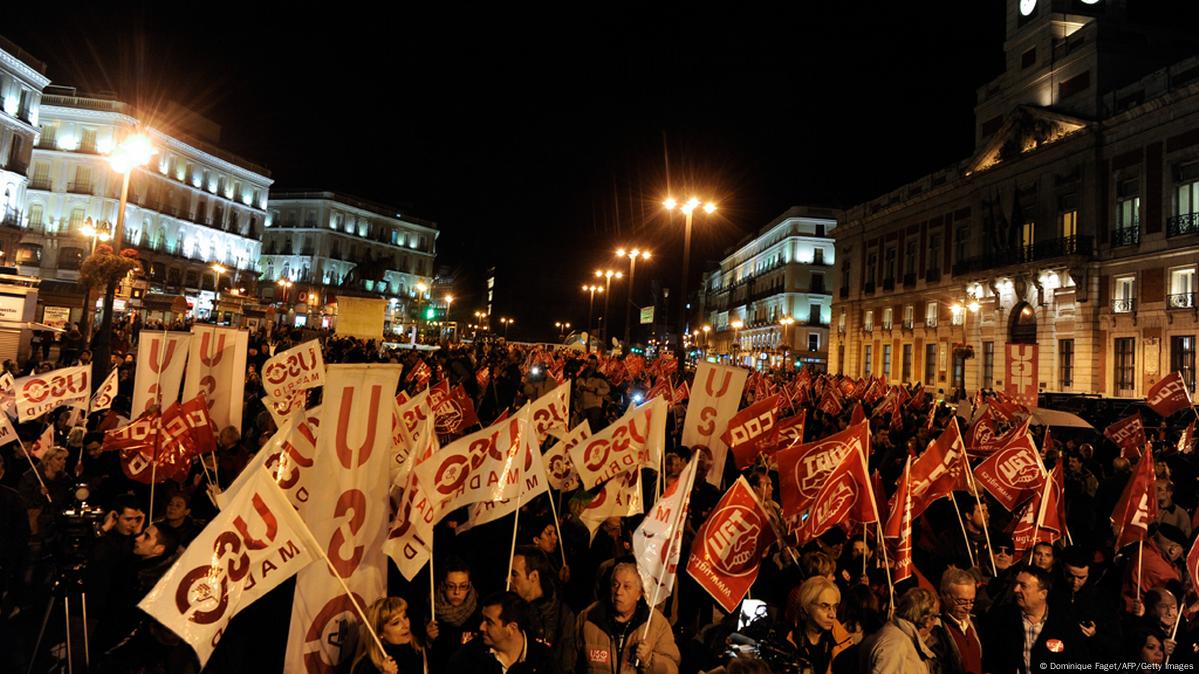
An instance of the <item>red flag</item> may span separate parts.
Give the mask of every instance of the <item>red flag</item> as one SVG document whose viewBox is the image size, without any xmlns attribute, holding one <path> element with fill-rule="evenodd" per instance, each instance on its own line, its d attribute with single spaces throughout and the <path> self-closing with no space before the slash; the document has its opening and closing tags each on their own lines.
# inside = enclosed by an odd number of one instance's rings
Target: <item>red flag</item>
<svg viewBox="0 0 1199 674">
<path fill-rule="evenodd" d="M 919 390 L 915 396 L 911 398 L 909 404 L 910 408 L 919 409 L 923 407 L 927 398 L 927 393 L 923 386 L 918 386 Z"/>
<path fill-rule="evenodd" d="M 970 427 L 965 436 L 965 446 L 972 456 L 978 456 L 988 454 L 999 446 L 995 428 L 995 414 L 989 404 Z"/>
<path fill-rule="evenodd" d="M 1142 449 L 1147 443 L 1142 419 L 1139 412 L 1138 413 L 1115 422 L 1104 429 L 1104 435 L 1120 448 L 1120 453 L 1122 457 L 1134 459 L 1139 458 Z"/>
<path fill-rule="evenodd" d="M 1186 567 L 1193 587 L 1199 593 L 1199 537 L 1197 537 L 1186 557 Z"/>
<path fill-rule="evenodd" d="M 443 380 L 429 391 L 429 405 L 435 416 L 436 432 L 440 435 L 450 435 L 462 433 L 465 429 L 480 423 L 472 401 L 461 385 L 450 388 L 448 380 Z"/>
<path fill-rule="evenodd" d="M 839 416 L 844 408 L 842 404 L 834 393 L 832 388 L 826 390 L 817 408 L 819 410 L 832 416 Z"/>
<path fill-rule="evenodd" d="M 809 515 L 796 529 L 799 544 L 803 545 L 813 540 L 835 526 L 844 524 L 873 523 L 879 520 L 876 502 L 866 470 L 866 445 L 857 444 L 844 455 L 841 461 L 828 476 L 810 506 Z M 857 427 L 865 432 L 865 423 Z"/>
<path fill-rule="evenodd" d="M 1178 411 L 1191 407 L 1192 403 L 1188 390 L 1180 372 L 1173 371 L 1148 390 L 1146 402 L 1154 411 L 1164 418 L 1168 417 Z"/>
<path fill-rule="evenodd" d="M 429 381 L 432 375 L 432 372 L 426 363 L 421 359 L 406 376 L 404 381 L 416 381 L 418 389 L 422 389 L 428 386 Z"/>
<path fill-rule="evenodd" d="M 931 442 L 926 450 L 912 465 L 912 515 L 917 518 L 937 499 L 950 496 L 954 490 L 969 490 L 968 476 L 969 466 L 956 417 L 952 417 L 947 427 L 935 441 Z"/>
<path fill-rule="evenodd" d="M 855 403 L 852 411 L 850 425 L 855 425 L 862 422 L 866 419 L 863 406 L 861 402 Z"/>
<path fill-rule="evenodd" d="M 791 520 L 799 517 L 812 503 L 834 469 L 841 465 L 845 456 L 853 452 L 860 452 L 864 458 L 869 453 L 869 431 L 867 423 L 862 423 L 812 443 L 796 445 L 775 453 L 779 472 L 780 494 L 785 517 Z"/>
<path fill-rule="evenodd" d="M 738 478 L 718 503 L 696 534 L 688 559 L 686 570 L 721 606 L 727 612 L 733 612 L 757 578 L 762 557 L 777 539 L 768 514 L 743 476 Z"/>
<path fill-rule="evenodd" d="M 1013 439 L 977 466 L 974 470 L 975 479 L 1008 510 L 1012 511 L 1017 505 L 1032 497 L 1042 488 L 1045 475 L 1037 450 L 1030 436 L 1026 433 Z"/>
<path fill-rule="evenodd" d="M 491 370 L 489 366 L 482 366 L 476 373 L 476 381 L 479 389 L 486 389 L 490 380 L 491 374 Z"/>
<path fill-rule="evenodd" d="M 203 394 L 199 394 L 194 398 L 181 404 L 179 410 L 185 420 L 190 431 L 192 448 L 197 455 L 215 452 L 217 448 L 217 435 L 215 425 L 208 412 L 207 401 Z"/>
<path fill-rule="evenodd" d="M 672 403 L 676 405 L 688 400 L 690 396 L 690 390 L 687 382 L 683 380 L 675 390 L 672 399 Z"/>
<path fill-rule="evenodd" d="M 911 576 L 913 567 L 912 558 L 912 503 L 911 480 L 912 459 L 909 455 L 894 498 L 895 504 L 888 516 L 884 529 L 884 538 L 893 540 L 893 547 L 895 563 L 894 582 L 899 582 Z"/>
<path fill-rule="evenodd" d="M 673 392 L 671 388 L 671 384 L 669 380 L 664 378 L 659 378 L 653 387 L 644 395 L 647 401 L 659 396 L 668 399 L 673 400 Z"/>
<path fill-rule="evenodd" d="M 1178 442 L 1177 449 L 1178 453 L 1191 453 L 1193 449 L 1195 430 L 1196 425 L 1195 421 L 1191 421 L 1181 434 Z"/>
<path fill-rule="evenodd" d="M 772 442 L 776 435 L 774 430 L 778 420 L 778 404 L 781 397 L 777 394 L 765 398 L 740 411 L 729 420 L 727 428 L 720 437 L 722 441 L 731 448 L 738 470 L 742 470 L 751 465 L 756 459 Z"/>
<path fill-rule="evenodd" d="M 1055 467 L 1036 494 L 1022 509 L 1011 528 L 1015 558 L 1019 559 L 1038 542 L 1054 543 L 1066 533 L 1066 525 L 1063 494 L 1064 482 L 1061 462 Z"/>
<path fill-rule="evenodd" d="M 778 446 L 780 448 L 803 442 L 806 416 L 806 408 L 800 408 L 799 413 L 793 416 L 779 420 L 776 426 Z"/>
<path fill-rule="evenodd" d="M 1158 508 L 1156 496 L 1154 464 L 1151 449 L 1147 448 L 1145 454 L 1138 464 L 1132 477 L 1125 488 L 1111 518 L 1113 524 L 1117 532 L 1116 550 L 1128 544 L 1145 538 L 1150 524 L 1156 521 L 1158 516 Z"/>
<path fill-rule="evenodd" d="M 35 458 L 41 460 L 44 456 L 46 452 L 54 446 L 54 426 L 52 423 L 47 425 L 43 433 L 29 448 L 29 453 Z"/>
</svg>

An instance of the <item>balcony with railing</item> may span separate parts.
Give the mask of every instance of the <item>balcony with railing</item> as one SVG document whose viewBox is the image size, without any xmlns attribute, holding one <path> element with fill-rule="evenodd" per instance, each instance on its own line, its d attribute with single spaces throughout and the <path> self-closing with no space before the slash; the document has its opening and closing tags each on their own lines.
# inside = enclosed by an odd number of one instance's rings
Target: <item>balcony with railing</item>
<svg viewBox="0 0 1199 674">
<path fill-rule="evenodd" d="M 1199 213 L 1190 213 L 1186 214 L 1182 214 L 1168 218 L 1166 224 L 1166 229 L 1167 237 L 1172 237 L 1193 234 L 1199 234 Z"/>
<path fill-rule="evenodd" d="M 29 181 L 29 189 L 49 191 L 52 189 L 51 180 L 47 177 L 35 177 Z"/>
<path fill-rule="evenodd" d="M 895 286 L 895 279 L 892 277 L 883 279 L 882 287 L 884 291 L 890 291 L 894 290 Z"/>
<path fill-rule="evenodd" d="M 908 331 L 913 330 L 914 326 L 914 319 L 907 318 L 909 319 L 903 319 L 902 324 L 902 329 Z"/>
<path fill-rule="evenodd" d="M 957 261 L 953 266 L 954 276 L 993 269 L 999 267 L 1023 264 L 1071 256 L 1089 256 L 1094 254 L 1094 239 L 1090 236 L 1069 236 L 1042 241 L 1030 246 L 1021 246 L 1014 249 L 992 252 L 988 254 Z"/>
<path fill-rule="evenodd" d="M 1168 310 L 1191 309 L 1195 309 L 1198 305 L 1196 303 L 1196 292 L 1183 292 L 1170 294 L 1166 296 L 1166 306 Z"/>
<path fill-rule="evenodd" d="M 1136 245 L 1140 243 L 1140 228 L 1136 226 L 1114 229 L 1112 235 L 1112 243 L 1113 247 Z"/>
<path fill-rule="evenodd" d="M 67 192 L 77 194 L 93 194 L 94 187 L 92 182 L 72 182 L 68 184 Z"/>
<path fill-rule="evenodd" d="M 928 269 L 925 274 L 925 281 L 929 283 L 940 282 L 942 274 L 940 268 L 934 268 L 932 269 Z"/>
<path fill-rule="evenodd" d="M 1133 298 L 1118 298 L 1113 300 L 1112 305 L 1112 309 L 1113 313 L 1133 313 L 1136 309 L 1136 300 Z"/>
</svg>

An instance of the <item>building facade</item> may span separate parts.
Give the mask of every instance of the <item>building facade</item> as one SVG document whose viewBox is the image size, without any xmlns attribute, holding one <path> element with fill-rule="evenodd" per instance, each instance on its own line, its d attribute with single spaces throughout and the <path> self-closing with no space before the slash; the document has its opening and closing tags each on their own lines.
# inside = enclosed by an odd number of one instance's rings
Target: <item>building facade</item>
<svg viewBox="0 0 1199 674">
<path fill-rule="evenodd" d="M 136 248 L 143 262 L 145 291 L 185 297 L 195 318 L 206 319 L 215 309 L 216 287 L 254 292 L 271 178 L 267 170 L 215 147 L 220 129 L 178 108 L 157 119 L 141 116 L 132 106 L 109 97 L 82 95 L 67 87 L 49 87 L 42 99 L 39 135 L 33 151 L 26 208 L 21 219 L 21 239 L 12 258 L 22 272 L 43 277 L 43 305 L 59 311 L 70 308 L 70 320 L 78 320 L 82 310 L 78 281 L 80 266 L 99 239 L 111 236 L 119 207 L 122 176 L 111 169 L 105 156 L 127 135 L 139 130 L 149 136 L 156 152 L 147 166 L 135 168 L 131 174 L 121 248 Z M 116 310 L 140 307 L 140 294 L 124 289 Z"/>
<path fill-rule="evenodd" d="M 779 216 L 752 236 L 730 250 L 715 269 L 705 272 L 698 297 L 703 324 L 692 328 L 696 345 L 710 355 L 726 356 L 749 366 L 782 366 L 788 359 L 823 370 L 828 364 L 828 335 L 832 312 L 832 275 L 837 255 L 833 239 L 840 215 L 839 211 L 807 207 L 794 207 Z"/>
<path fill-rule="evenodd" d="M 28 172 L 38 128 L 42 92 L 50 81 L 45 75 L 46 66 L 0 36 L 0 197 L 0 250 L 11 256 L 20 237 L 20 220 L 25 208 L 28 180 Z"/>
<path fill-rule="evenodd" d="M 892 381 L 918 382 L 943 391 L 1007 388 L 1030 373 L 1008 356 L 1010 344 L 1032 358 L 1032 382 L 1040 390 L 1140 397 L 1167 372 L 1179 370 L 1195 390 L 1196 266 L 1199 260 L 1199 59 L 1192 36 L 1176 34 L 1167 16 L 1153 16 L 1151 4 L 1113 0 L 1007 0 L 1006 71 L 977 92 L 975 156 L 849 210 L 838 232 L 832 368 L 853 376 L 886 374 Z"/>
<path fill-rule="evenodd" d="M 336 302 L 336 295 L 374 296 L 389 300 L 385 329 L 395 334 L 410 329 L 418 313 L 431 308 L 438 229 L 434 223 L 399 213 L 396 208 L 333 192 L 276 193 L 270 200 L 267 227 L 263 233 L 261 266 L 264 292 L 278 301 L 285 298 L 295 315 L 294 322 L 312 324 L 317 320 L 316 309 Z M 319 319 L 327 326 L 334 321 L 331 307 Z M 444 304 L 437 304 L 436 314 L 444 313 Z M 286 288 L 279 281 L 292 284 Z"/>
</svg>

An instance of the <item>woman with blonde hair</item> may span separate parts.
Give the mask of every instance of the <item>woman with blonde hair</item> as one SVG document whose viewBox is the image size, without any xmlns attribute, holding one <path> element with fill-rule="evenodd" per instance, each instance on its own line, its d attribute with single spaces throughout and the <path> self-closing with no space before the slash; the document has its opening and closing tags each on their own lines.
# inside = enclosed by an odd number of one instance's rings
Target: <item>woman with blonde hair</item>
<svg viewBox="0 0 1199 674">
<path fill-rule="evenodd" d="M 375 601 L 367 610 L 367 617 L 383 645 L 383 651 L 364 625 L 360 626 L 356 648 L 351 669 L 352 674 L 423 674 L 425 670 L 425 650 L 410 627 L 407 601 L 398 597 L 384 597 Z"/>
<path fill-rule="evenodd" d="M 824 576 L 817 575 L 809 578 L 789 592 L 786 605 L 786 617 L 792 629 L 787 638 L 795 647 L 799 656 L 808 662 L 814 674 L 827 674 L 831 672 L 833 660 L 842 652 L 854 645 L 853 637 L 837 618 L 841 597 L 840 591 L 836 584 Z"/>
</svg>

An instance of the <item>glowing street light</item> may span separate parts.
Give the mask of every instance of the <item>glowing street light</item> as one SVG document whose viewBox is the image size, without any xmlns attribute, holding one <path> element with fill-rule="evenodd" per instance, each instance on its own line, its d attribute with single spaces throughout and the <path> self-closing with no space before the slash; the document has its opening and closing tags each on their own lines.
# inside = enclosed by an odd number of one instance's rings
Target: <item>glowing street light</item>
<svg viewBox="0 0 1199 674">
<path fill-rule="evenodd" d="M 609 269 L 595 271 L 595 277 L 605 279 L 605 285 L 604 310 L 601 331 L 601 343 L 606 344 L 608 335 L 607 328 L 609 323 L 608 314 L 610 291 L 611 282 L 613 278 L 620 279 L 623 277 L 623 273 Z"/>
<path fill-rule="evenodd" d="M 582 286 L 583 292 L 589 293 L 589 307 L 587 319 L 588 340 L 587 348 L 587 352 L 590 353 L 590 343 L 591 335 L 594 334 L 593 328 L 594 306 L 594 296 L 596 292 L 603 293 L 605 287 L 595 284 L 586 284 Z"/>
<path fill-rule="evenodd" d="M 509 318 L 505 317 L 500 317 L 500 322 L 504 327 L 504 336 L 506 341 L 508 337 L 508 329 L 510 325 L 514 323 L 514 319 Z"/>
<path fill-rule="evenodd" d="M 701 205 L 701 201 L 695 197 L 690 198 L 686 203 L 679 205 L 674 198 L 668 197 L 662 204 L 669 211 L 674 211 L 676 207 L 685 215 L 683 272 L 681 284 L 681 292 L 679 301 L 680 311 L 680 321 L 679 325 L 680 345 L 682 341 L 681 337 L 686 331 L 687 299 L 687 289 L 689 272 L 691 232 L 692 228 L 693 211 Z M 703 211 L 710 216 L 718 209 L 713 202 L 709 201 L 703 204 Z M 684 355 L 680 353 L 680 361 Z"/>
<path fill-rule="evenodd" d="M 734 349 L 734 363 L 739 362 L 740 343 L 739 342 L 739 332 L 744 326 L 744 322 L 739 319 L 733 321 L 729 324 L 734 330 L 734 341 L 733 345 Z"/>
<path fill-rule="evenodd" d="M 633 305 L 632 295 L 635 279 L 636 264 L 638 259 L 648 260 L 652 255 L 649 251 L 636 248 L 628 250 L 624 248 L 619 248 L 616 252 L 617 257 L 627 257 L 629 260 L 629 275 L 630 281 L 627 287 L 624 335 L 624 342 L 626 350 L 629 347 L 631 335 L 631 309 Z"/>
</svg>

